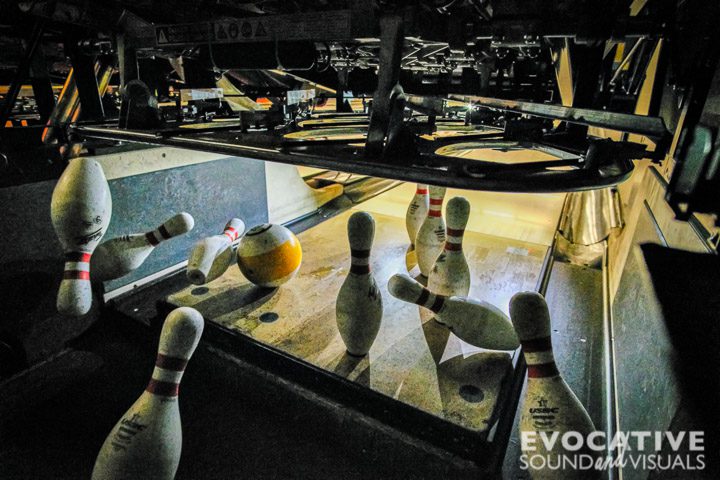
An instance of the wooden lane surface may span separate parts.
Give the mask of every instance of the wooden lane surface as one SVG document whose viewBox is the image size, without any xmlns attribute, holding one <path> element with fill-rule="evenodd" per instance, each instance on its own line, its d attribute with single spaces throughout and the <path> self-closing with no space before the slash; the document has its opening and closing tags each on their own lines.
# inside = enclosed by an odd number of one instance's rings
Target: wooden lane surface
<svg viewBox="0 0 720 480">
<path fill-rule="evenodd" d="M 433 320 L 427 311 L 395 299 L 387 292 L 387 280 L 396 272 L 407 272 L 407 235 L 403 219 L 375 213 L 376 232 L 371 264 L 383 297 L 384 315 L 380 332 L 369 354 L 360 359 L 347 355 L 335 323 L 335 298 L 350 266 L 346 225 L 351 209 L 298 235 L 303 247 L 303 263 L 298 276 L 277 290 L 260 289 L 249 284 L 236 267 L 232 266 L 224 276 L 205 286 L 184 289 L 168 297 L 169 304 L 196 307 L 206 318 L 386 395 L 475 431 L 485 431 L 491 426 L 503 380 L 511 370 L 512 355 L 518 353 L 482 350 L 464 343 Z M 507 312 L 509 299 L 516 291 L 534 289 L 547 247 L 470 232 L 466 238 L 466 252 L 472 273 L 471 296 L 491 302 Z"/>
</svg>

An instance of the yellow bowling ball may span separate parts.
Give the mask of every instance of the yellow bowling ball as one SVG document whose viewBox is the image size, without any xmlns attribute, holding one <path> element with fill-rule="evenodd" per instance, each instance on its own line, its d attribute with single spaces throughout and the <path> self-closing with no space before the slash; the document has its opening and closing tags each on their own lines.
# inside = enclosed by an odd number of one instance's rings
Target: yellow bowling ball
<svg viewBox="0 0 720 480">
<path fill-rule="evenodd" d="M 237 250 L 237 260 L 239 268 L 248 280 L 257 285 L 267 287 L 277 287 L 291 279 L 296 275 L 301 265 L 302 251 L 299 239 L 288 229 L 278 224 L 261 224 L 250 229 L 241 240 Z"/>
</svg>

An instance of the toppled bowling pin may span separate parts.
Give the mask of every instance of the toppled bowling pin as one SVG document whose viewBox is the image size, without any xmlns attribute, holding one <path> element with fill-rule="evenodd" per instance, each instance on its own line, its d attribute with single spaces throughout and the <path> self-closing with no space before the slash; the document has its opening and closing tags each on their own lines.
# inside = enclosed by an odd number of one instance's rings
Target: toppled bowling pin
<svg viewBox="0 0 720 480">
<path fill-rule="evenodd" d="M 369 259 L 374 235 L 375 224 L 372 216 L 365 212 L 356 212 L 348 220 L 348 235 L 351 252 L 351 266 L 350 271 L 340 289 L 336 304 L 336 319 L 339 331 L 349 354 L 362 357 L 368 353 L 379 331 L 383 314 L 382 298 L 374 278 L 370 271 Z"/>
<path fill-rule="evenodd" d="M 98 246 L 96 253 L 93 257 L 92 268 L 92 280 L 97 281 L 107 281 L 123 277 L 141 266 L 157 245 L 166 240 L 189 232 L 194 226 L 194 219 L 190 214 L 183 212 L 170 218 L 156 229 L 149 232 L 126 235 L 109 240 Z"/>
<path fill-rule="evenodd" d="M 469 216 L 470 206 L 468 200 L 463 197 L 455 197 L 448 201 L 446 209 L 447 224 L 444 250 L 437 258 L 428 278 L 428 288 L 432 293 L 448 296 L 455 296 L 466 297 L 469 293 L 471 280 L 469 267 L 462 249 L 463 237 Z"/>
<path fill-rule="evenodd" d="M 513 296 L 510 302 L 510 315 L 514 326 L 521 340 L 523 354 L 527 364 L 527 389 L 521 412 L 520 427 L 521 432 L 530 432 L 536 435 L 537 441 L 533 442 L 533 449 L 522 450 L 527 456 L 540 455 L 546 460 L 541 464 L 546 464 L 550 454 L 552 464 L 556 465 L 560 459 L 554 457 L 560 455 L 597 454 L 589 449 L 577 451 L 566 451 L 559 437 L 552 451 L 548 450 L 545 444 L 538 436 L 538 432 L 558 432 L 560 438 L 565 432 L 577 432 L 587 440 L 587 436 L 595 430 L 593 423 L 583 406 L 561 376 L 555 364 L 551 341 L 551 324 L 547 305 L 542 295 L 534 292 L 522 292 Z M 532 466 L 528 469 L 533 479 L 581 479 L 594 478 L 598 476 L 596 471 L 563 469 L 558 470 L 542 469 L 533 469 L 533 463 L 540 466 L 541 462 L 528 462 Z"/>
<path fill-rule="evenodd" d="M 514 329 L 507 316 L 497 308 L 489 303 L 461 297 L 449 297 L 433 294 L 416 281 L 404 274 L 397 274 L 389 279 L 388 288 L 391 294 L 401 300 L 427 308 L 434 312 L 441 322 L 447 326 L 458 338 L 472 345 L 483 348 L 502 350 L 514 350 L 520 345 Z"/>
<path fill-rule="evenodd" d="M 437 257 L 442 251 L 445 240 L 445 222 L 442 215 L 442 205 L 446 189 L 443 187 L 429 186 L 429 190 L 430 196 L 428 213 L 419 230 L 416 237 L 415 246 L 418 264 L 421 274 L 427 278 Z"/>
<path fill-rule="evenodd" d="M 90 280 L 90 262 L 92 255 L 105 233 L 110 222 L 112 207 L 110 190 L 102 168 L 96 161 L 85 157 L 72 159 L 61 176 L 53 192 L 51 203 L 51 215 L 53 226 L 64 251 L 65 259 L 63 279 L 60 285 L 57 298 L 57 309 L 61 314 L 77 316 L 87 313 L 92 306 L 92 294 Z"/>
<path fill-rule="evenodd" d="M 223 234 L 208 237 L 196 243 L 190 255 L 187 268 L 187 277 L 192 284 L 201 285 L 209 282 L 221 276 L 236 259 L 232 244 L 245 230 L 245 223 L 240 218 L 233 218 L 226 224 Z"/>
<path fill-rule="evenodd" d="M 427 216 L 429 203 L 428 200 L 428 187 L 424 184 L 417 184 L 416 192 L 406 212 L 406 227 L 410 240 L 411 245 L 414 245 L 418 231 Z"/>
<path fill-rule="evenodd" d="M 182 444 L 182 431 L 178 405 L 179 385 L 186 365 L 198 344 L 204 327 L 203 318 L 197 310 L 187 307 L 182 307 L 172 311 L 165 320 L 160 337 L 157 361 L 149 383 L 145 390 L 115 426 L 106 439 L 97 457 L 92 474 L 92 480 L 173 480 L 180 459 Z"/>
</svg>

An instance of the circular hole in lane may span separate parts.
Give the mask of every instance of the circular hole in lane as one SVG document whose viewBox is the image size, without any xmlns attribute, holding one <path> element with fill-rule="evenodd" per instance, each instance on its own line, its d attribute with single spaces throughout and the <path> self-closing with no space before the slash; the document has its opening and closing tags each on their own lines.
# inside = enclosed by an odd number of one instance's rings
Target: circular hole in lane
<svg viewBox="0 0 720 480">
<path fill-rule="evenodd" d="M 464 385 L 459 388 L 459 393 L 462 398 L 468 402 L 475 403 L 479 403 L 484 399 L 484 395 L 481 389 L 473 385 Z"/>
<path fill-rule="evenodd" d="M 279 319 L 279 315 L 277 313 L 273 312 L 266 312 L 262 314 L 261 314 L 259 318 L 259 320 L 263 323 L 272 323 Z"/>
</svg>

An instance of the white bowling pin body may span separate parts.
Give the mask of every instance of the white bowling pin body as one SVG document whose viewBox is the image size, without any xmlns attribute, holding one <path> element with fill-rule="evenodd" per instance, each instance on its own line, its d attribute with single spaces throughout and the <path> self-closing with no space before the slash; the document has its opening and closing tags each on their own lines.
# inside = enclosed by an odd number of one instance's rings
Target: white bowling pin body
<svg viewBox="0 0 720 480">
<path fill-rule="evenodd" d="M 383 313 L 382 298 L 375 280 L 370 270 L 369 260 L 374 234 L 374 221 L 371 215 L 365 212 L 355 212 L 348 221 L 348 234 L 351 252 L 351 266 L 350 271 L 340 289 L 336 304 L 336 319 L 339 331 L 349 354 L 362 357 L 368 353 L 379 331 Z"/>
<path fill-rule="evenodd" d="M 106 439 L 97 457 L 92 474 L 92 480 L 173 480 L 180 458 L 182 443 L 182 432 L 178 404 L 178 389 L 185 367 L 200 339 L 204 324 L 200 313 L 190 307 L 181 307 L 170 313 L 164 323 L 160 338 L 157 360 L 151 379 L 146 389 L 115 426 Z"/>
<path fill-rule="evenodd" d="M 429 186 L 429 209 L 426 217 L 418 231 L 415 243 L 415 247 L 419 269 L 422 275 L 427 278 L 435 261 L 442 250 L 445 240 L 445 222 L 442 215 L 442 205 L 446 189 L 443 187 Z"/>
<path fill-rule="evenodd" d="M 406 275 L 396 274 L 389 280 L 388 287 L 391 294 L 401 300 L 419 305 L 429 309 L 434 312 L 441 322 L 447 326 L 458 338 L 472 345 L 482 348 L 504 350 L 514 350 L 520 345 L 514 329 L 507 316 L 500 310 L 489 303 L 461 297 L 449 297 L 433 294 L 416 281 Z"/>
<path fill-rule="evenodd" d="M 552 456 L 551 464 L 556 464 L 559 459 L 554 456 L 563 454 L 571 456 L 582 454 L 597 455 L 597 453 L 587 448 L 577 451 L 568 451 L 564 449 L 559 438 L 551 452 L 537 435 L 541 432 L 558 432 L 560 437 L 564 432 L 578 432 L 586 441 L 588 435 L 596 430 L 594 425 L 582 404 L 561 376 L 555 364 L 551 341 L 551 324 L 546 302 L 540 294 L 533 292 L 522 292 L 515 295 L 510 302 L 510 313 L 513 324 L 520 338 L 528 372 L 526 395 L 521 409 L 520 432 L 533 432 L 538 440 L 532 443 L 533 448 L 522 452 L 530 456 L 539 455 L 548 460 L 548 454 Z M 593 470 L 570 469 L 554 470 L 529 468 L 532 479 L 581 479 L 598 478 L 598 472 Z"/>
<path fill-rule="evenodd" d="M 107 230 L 111 218 L 112 204 L 110 190 L 102 168 L 97 162 L 89 158 L 81 157 L 71 160 L 61 176 L 53 192 L 51 204 L 51 215 L 53 226 L 64 251 L 65 263 L 63 278 L 59 288 L 57 299 L 57 309 L 61 314 L 79 316 L 88 312 L 92 304 L 92 294 L 90 280 L 90 261 L 93 253 Z"/>
<path fill-rule="evenodd" d="M 446 239 L 443 251 L 437 258 L 428 277 L 428 288 L 432 293 L 448 296 L 466 297 L 469 293 L 471 280 L 469 267 L 462 249 L 463 236 L 469 218 L 470 206 L 469 202 L 464 197 L 455 197 L 448 201 L 446 209 Z"/>
<path fill-rule="evenodd" d="M 194 219 L 190 214 L 183 212 L 173 216 L 153 231 L 142 233 L 126 235 L 109 240 L 99 245 L 92 261 L 92 281 L 108 281 L 127 275 L 142 265 L 158 244 L 164 241 L 188 232 L 194 227 Z"/>
<path fill-rule="evenodd" d="M 240 218 L 233 218 L 226 225 L 222 234 L 208 237 L 196 243 L 189 257 L 187 269 L 187 277 L 191 283 L 201 285 L 209 282 L 221 276 L 235 261 L 235 251 L 232 247 L 233 242 L 241 236 L 245 229 L 245 223 Z"/>
<path fill-rule="evenodd" d="M 428 187 L 424 184 L 417 184 L 416 192 L 406 212 L 406 227 L 409 237 L 411 245 L 414 245 L 418 231 L 425 219 L 427 215 L 429 207 L 428 192 Z"/>
</svg>

